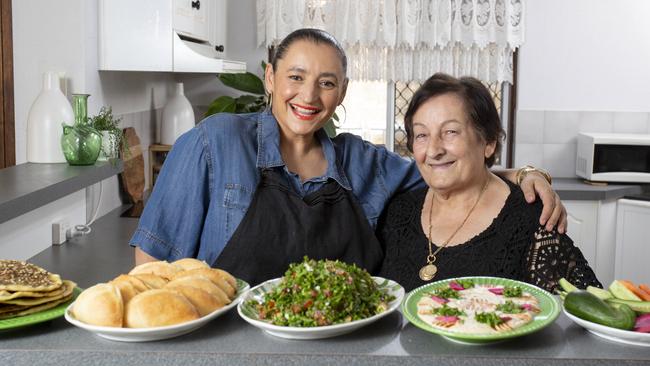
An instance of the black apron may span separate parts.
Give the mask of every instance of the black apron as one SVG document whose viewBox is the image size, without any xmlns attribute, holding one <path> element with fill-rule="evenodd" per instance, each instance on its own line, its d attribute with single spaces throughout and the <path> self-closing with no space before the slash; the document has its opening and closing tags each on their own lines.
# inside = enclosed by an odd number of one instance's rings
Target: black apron
<svg viewBox="0 0 650 366">
<path fill-rule="evenodd" d="M 362 209 L 350 192 L 344 189 L 334 180 L 327 181 L 318 191 L 308 194 L 303 198 L 290 188 L 285 176 L 280 172 L 270 169 L 264 169 L 261 173 L 261 179 L 247 212 L 231 238 L 213 265 L 223 269 L 253 285 L 274 278 L 283 276 L 290 263 L 302 261 L 304 255 L 314 259 L 338 259 L 347 263 L 352 263 L 373 273 L 378 270 L 383 258 L 383 251 Z"/>
</svg>

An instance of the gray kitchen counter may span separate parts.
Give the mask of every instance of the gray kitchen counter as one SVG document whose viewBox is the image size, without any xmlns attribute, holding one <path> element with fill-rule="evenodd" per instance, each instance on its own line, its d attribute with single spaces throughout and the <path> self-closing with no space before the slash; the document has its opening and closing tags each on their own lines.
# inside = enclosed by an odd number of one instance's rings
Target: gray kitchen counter
<svg viewBox="0 0 650 366">
<path fill-rule="evenodd" d="M 554 178 L 552 185 L 562 200 L 615 200 L 630 195 L 636 195 L 642 193 L 642 186 L 638 184 L 616 184 L 594 185 L 586 183 L 583 179 L 577 178 Z"/>
<path fill-rule="evenodd" d="M 617 344 L 592 335 L 561 314 L 555 323 L 536 333 L 496 344 L 477 346 L 460 345 L 413 327 L 398 311 L 375 323 L 347 335 L 322 340 L 302 341 L 280 339 L 267 334 L 240 319 L 235 308 L 195 332 L 169 340 L 141 343 L 125 343 L 106 340 L 69 324 L 62 318 L 27 327 L 0 331 L 0 359 L 3 365 L 190 365 L 238 364 L 293 365 L 303 364 L 352 365 L 499 365 L 650 365 L 650 348 Z M 120 273 L 126 272 L 133 266 L 133 250 L 126 244 L 137 223 L 137 219 L 119 218 L 119 208 L 94 223 L 91 235 L 76 238 L 60 247 L 52 247 L 33 257 L 30 261 L 77 282 L 82 288 L 109 280 Z"/>
<path fill-rule="evenodd" d="M 123 163 L 119 160 L 114 164 L 104 161 L 88 166 L 71 166 L 66 163 L 49 163 L 45 164 L 27 163 L 21 164 L 0 170 L 0 223 L 10 220 L 27 212 L 40 207 L 119 173 L 123 170 Z"/>
</svg>

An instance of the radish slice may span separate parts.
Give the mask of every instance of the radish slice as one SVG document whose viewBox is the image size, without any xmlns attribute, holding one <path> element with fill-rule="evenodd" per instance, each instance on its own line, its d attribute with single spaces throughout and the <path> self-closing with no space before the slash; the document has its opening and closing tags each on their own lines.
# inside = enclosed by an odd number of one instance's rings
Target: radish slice
<svg viewBox="0 0 650 366">
<path fill-rule="evenodd" d="M 641 328 L 650 327 L 650 314 L 645 314 L 638 316 L 636 319 L 635 326 L 633 327 L 637 328 Z"/>
<path fill-rule="evenodd" d="M 634 330 L 634 331 L 644 333 L 650 333 L 650 326 L 645 326 L 647 327 L 638 327 L 640 328 L 635 327 Z"/>
<path fill-rule="evenodd" d="M 464 287 L 456 282 L 454 281 L 453 281 L 449 283 L 449 287 L 454 290 L 457 291 L 465 290 L 464 289 Z"/>
<path fill-rule="evenodd" d="M 435 318 L 437 322 L 438 321 L 448 323 L 454 323 L 458 321 L 460 319 L 456 316 L 438 316 Z"/>
<path fill-rule="evenodd" d="M 438 303 L 443 304 L 447 303 L 449 300 L 433 295 L 431 295 L 430 298 L 434 301 Z"/>
<path fill-rule="evenodd" d="M 496 295 L 503 295 L 503 288 L 490 288 L 487 290 Z"/>
</svg>

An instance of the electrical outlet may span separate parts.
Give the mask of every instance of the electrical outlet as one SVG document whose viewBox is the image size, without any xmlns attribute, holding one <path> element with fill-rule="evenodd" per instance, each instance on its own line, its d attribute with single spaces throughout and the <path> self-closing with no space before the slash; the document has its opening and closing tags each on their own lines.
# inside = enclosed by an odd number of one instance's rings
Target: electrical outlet
<svg viewBox="0 0 650 366">
<path fill-rule="evenodd" d="M 67 239 L 67 233 L 71 228 L 70 224 L 64 220 L 60 220 L 52 224 L 52 245 L 60 245 L 64 243 Z"/>
</svg>

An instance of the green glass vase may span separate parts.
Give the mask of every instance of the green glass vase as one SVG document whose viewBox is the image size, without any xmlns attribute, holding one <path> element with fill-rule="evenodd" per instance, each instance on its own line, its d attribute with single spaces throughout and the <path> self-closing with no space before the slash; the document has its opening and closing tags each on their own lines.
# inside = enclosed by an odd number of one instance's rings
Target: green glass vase
<svg viewBox="0 0 650 366">
<path fill-rule="evenodd" d="M 61 145 L 65 158 L 70 165 L 91 165 L 95 163 L 99 155 L 101 149 L 102 139 L 101 133 L 99 132 L 88 123 L 87 112 L 87 104 L 88 94 L 73 94 L 73 110 L 75 118 L 74 126 L 63 124 L 63 134 L 61 138 Z"/>
</svg>

